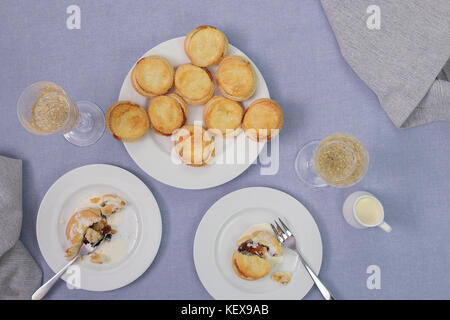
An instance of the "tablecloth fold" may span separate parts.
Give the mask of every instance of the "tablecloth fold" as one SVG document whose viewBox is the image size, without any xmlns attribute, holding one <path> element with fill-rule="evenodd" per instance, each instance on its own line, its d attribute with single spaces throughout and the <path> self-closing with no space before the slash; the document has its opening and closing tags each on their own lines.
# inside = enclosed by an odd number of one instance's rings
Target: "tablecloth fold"
<svg viewBox="0 0 450 320">
<path fill-rule="evenodd" d="M 450 0 L 425 1 L 421 0 L 320 0 L 339 44 L 342 55 L 357 74 L 378 96 L 380 104 L 397 127 L 406 128 L 441 120 L 450 121 L 450 31 Z"/>
<path fill-rule="evenodd" d="M 0 156 L 0 299 L 29 299 L 34 291 L 40 286 L 42 279 L 42 272 L 27 250 L 19 240 L 22 221 L 22 161 Z"/>
</svg>

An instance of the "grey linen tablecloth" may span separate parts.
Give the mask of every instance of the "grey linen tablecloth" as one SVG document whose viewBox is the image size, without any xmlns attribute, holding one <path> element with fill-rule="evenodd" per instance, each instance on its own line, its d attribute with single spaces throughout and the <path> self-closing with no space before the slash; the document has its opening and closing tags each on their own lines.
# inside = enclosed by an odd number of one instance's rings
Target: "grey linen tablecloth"
<svg viewBox="0 0 450 320">
<path fill-rule="evenodd" d="M 377 95 L 382 106 L 397 127 L 406 128 L 441 120 L 450 122 L 450 0 L 434 0 L 430 1 L 418 0 L 320 0 L 339 44 L 342 55 L 357 74 Z M 368 7 L 374 5 L 379 7 L 380 28 L 368 28 L 367 21 L 374 12 Z"/>
<path fill-rule="evenodd" d="M 42 279 L 42 272 L 27 250 L 19 240 L 22 221 L 22 161 L 0 156 L 0 299 L 29 299 L 34 291 L 40 286 Z"/>
</svg>

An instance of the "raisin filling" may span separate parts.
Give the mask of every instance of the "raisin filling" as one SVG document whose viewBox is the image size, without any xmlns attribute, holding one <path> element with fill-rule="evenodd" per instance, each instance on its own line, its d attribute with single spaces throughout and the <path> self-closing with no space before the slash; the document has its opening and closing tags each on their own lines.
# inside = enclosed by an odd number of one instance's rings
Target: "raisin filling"
<svg viewBox="0 0 450 320">
<path fill-rule="evenodd" d="M 238 247 L 238 252 L 245 254 L 251 254 L 256 255 L 260 257 L 263 257 L 268 250 L 268 247 L 259 243 L 255 243 L 251 240 L 247 240 Z"/>
</svg>

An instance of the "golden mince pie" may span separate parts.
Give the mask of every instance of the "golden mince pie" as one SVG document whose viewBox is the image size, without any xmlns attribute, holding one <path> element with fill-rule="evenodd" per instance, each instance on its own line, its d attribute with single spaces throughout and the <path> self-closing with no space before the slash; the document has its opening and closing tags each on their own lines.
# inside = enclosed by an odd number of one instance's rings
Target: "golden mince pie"
<svg viewBox="0 0 450 320">
<path fill-rule="evenodd" d="M 153 131 L 159 134 L 169 136 L 176 130 L 182 127 L 186 123 L 188 112 L 188 105 L 178 94 L 170 94 L 169 95 L 159 96 L 152 100 L 148 108 L 148 114 L 150 122 L 150 125 Z"/>
<path fill-rule="evenodd" d="M 96 208 L 88 208 L 80 210 L 74 213 L 68 222 L 66 226 L 66 238 L 73 244 L 81 244 L 85 233 L 88 227 L 102 220 L 101 211 Z"/>
<path fill-rule="evenodd" d="M 255 101 L 248 107 L 244 114 L 242 126 L 247 136 L 251 139 L 257 141 L 268 141 L 278 135 L 283 125 L 283 113 L 281 108 L 278 103 L 271 99 L 263 98 Z"/>
<path fill-rule="evenodd" d="M 176 92 L 184 98 L 188 104 L 195 105 L 205 104 L 213 95 L 215 90 L 213 78 L 210 72 L 206 69 L 201 68 L 192 64 L 185 64 L 177 67 L 175 74 L 175 86 Z"/>
<path fill-rule="evenodd" d="M 193 64 L 202 67 L 207 67 L 219 63 L 222 58 L 227 55 L 229 47 L 229 43 L 225 34 L 216 28 L 211 26 L 200 26 L 188 33 L 185 39 L 184 46 L 185 52 Z"/>
<path fill-rule="evenodd" d="M 207 102 L 204 108 L 203 115 L 204 124 L 212 133 L 222 135 L 226 137 L 231 137 L 236 135 L 240 132 L 242 119 L 243 118 L 244 110 L 240 103 L 221 96 L 215 96 Z"/>
<path fill-rule="evenodd" d="M 257 80 L 256 75 L 253 67 L 249 61 L 242 57 L 238 56 L 228 56 L 221 61 L 216 72 L 217 84 L 224 97 L 237 101 L 244 101 L 249 99 L 256 92 Z"/>
<path fill-rule="evenodd" d="M 167 93 L 171 88 L 173 84 L 174 74 L 174 69 L 170 62 L 164 57 L 154 55 L 145 57 L 138 61 L 132 71 L 131 77 L 131 81 L 134 88 L 138 93 L 146 97 L 153 97 Z"/>
<path fill-rule="evenodd" d="M 105 119 L 107 128 L 114 138 L 124 142 L 131 142 L 136 141 L 145 136 L 149 128 L 149 120 L 146 111 L 139 105 L 129 101 L 120 101 L 110 106 L 106 114 Z"/>
<path fill-rule="evenodd" d="M 269 274 L 273 265 L 272 261 L 283 256 L 283 248 L 273 234 L 264 230 L 258 230 L 249 235 L 243 237 L 237 241 L 237 248 L 232 257 L 232 266 L 236 275 L 245 280 L 252 281 L 262 278 Z"/>
<path fill-rule="evenodd" d="M 87 205 L 91 206 L 76 211 L 69 220 L 66 226 L 65 235 L 71 246 L 66 250 L 65 255 L 68 260 L 73 259 L 78 253 L 83 242 L 86 243 L 96 244 L 103 239 L 108 240 L 117 232 L 108 224 L 108 218 L 121 210 L 125 207 L 126 203 L 123 199 L 116 195 L 112 194 L 104 194 L 102 195 L 95 195 L 90 197 L 87 202 L 83 202 L 83 205 Z M 90 256 L 90 261 L 94 263 L 100 264 L 105 261 L 104 255 L 96 252 Z"/>
<path fill-rule="evenodd" d="M 214 137 L 209 134 L 201 125 L 186 125 L 174 133 L 175 145 L 175 151 L 183 163 L 189 166 L 200 167 L 206 165 L 215 156 L 215 146 Z"/>
<path fill-rule="evenodd" d="M 96 244 L 104 238 L 110 239 L 112 235 L 116 233 L 107 222 L 105 217 L 101 215 L 101 211 L 96 208 L 87 208 L 79 211 L 74 214 L 69 221 L 66 227 L 66 238 L 72 243 L 71 247 L 67 249 L 65 253 L 66 259 L 71 260 L 77 255 L 83 242 L 87 243 Z M 102 263 L 104 261 L 100 255 L 91 256 L 91 261 L 95 263 Z"/>
</svg>

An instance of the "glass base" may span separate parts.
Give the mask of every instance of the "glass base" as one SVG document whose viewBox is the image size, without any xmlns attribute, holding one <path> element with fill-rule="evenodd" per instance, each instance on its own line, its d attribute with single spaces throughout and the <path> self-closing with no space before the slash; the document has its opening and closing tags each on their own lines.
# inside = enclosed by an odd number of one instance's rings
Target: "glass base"
<svg viewBox="0 0 450 320">
<path fill-rule="evenodd" d="M 317 175 L 314 169 L 313 160 L 314 152 L 321 141 L 313 141 L 307 144 L 299 151 L 295 160 L 295 170 L 298 177 L 301 181 L 310 186 L 315 187 L 324 187 L 328 186 L 326 182 Z"/>
<path fill-rule="evenodd" d="M 72 144 L 78 146 L 83 147 L 91 145 L 97 142 L 102 136 L 105 130 L 105 119 L 104 114 L 100 107 L 93 103 L 88 101 L 77 101 L 76 103 L 79 110 L 80 118 L 80 122 L 78 126 L 73 130 L 65 134 L 64 135 L 65 139 Z"/>
</svg>

